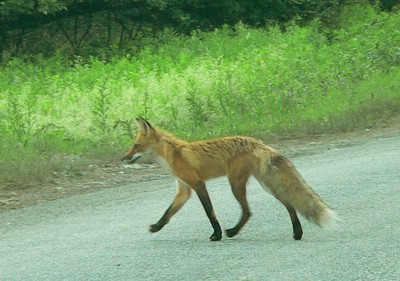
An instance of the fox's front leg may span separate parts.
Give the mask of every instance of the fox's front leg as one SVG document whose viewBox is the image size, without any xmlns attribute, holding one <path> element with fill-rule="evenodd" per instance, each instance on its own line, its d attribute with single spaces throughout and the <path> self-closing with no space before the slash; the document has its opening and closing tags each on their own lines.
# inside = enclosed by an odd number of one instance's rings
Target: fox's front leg
<svg viewBox="0 0 400 281">
<path fill-rule="evenodd" d="M 177 182 L 177 193 L 175 199 L 158 222 L 154 224 L 149 226 L 149 231 L 153 233 L 158 231 L 162 229 L 169 221 L 173 215 L 177 213 L 185 203 L 190 197 L 191 193 L 191 188 L 179 182 Z"/>
<path fill-rule="evenodd" d="M 214 230 L 213 234 L 208 238 L 212 241 L 218 241 L 222 239 L 222 231 L 219 223 L 217 219 L 208 193 L 206 189 L 205 183 L 203 181 L 199 181 L 195 186 L 194 184 L 194 188 L 200 200 Z"/>
</svg>

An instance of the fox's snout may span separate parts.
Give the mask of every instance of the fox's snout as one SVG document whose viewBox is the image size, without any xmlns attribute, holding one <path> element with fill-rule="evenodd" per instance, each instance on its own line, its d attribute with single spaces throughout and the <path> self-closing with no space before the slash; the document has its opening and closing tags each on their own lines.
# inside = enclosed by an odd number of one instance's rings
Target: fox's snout
<svg viewBox="0 0 400 281">
<path fill-rule="evenodd" d="M 122 162 L 127 164 L 131 164 L 135 163 L 138 159 L 142 157 L 143 155 L 142 153 L 138 153 L 136 154 L 132 154 L 134 155 L 128 154 L 126 154 L 121 160 Z"/>
<path fill-rule="evenodd" d="M 121 159 L 122 162 L 128 164 L 132 163 L 133 162 L 134 154 L 135 156 L 135 151 L 132 149 L 130 149 Z"/>
<path fill-rule="evenodd" d="M 123 162 L 128 162 L 132 161 L 133 155 L 126 155 L 122 157 L 121 160 Z"/>
</svg>

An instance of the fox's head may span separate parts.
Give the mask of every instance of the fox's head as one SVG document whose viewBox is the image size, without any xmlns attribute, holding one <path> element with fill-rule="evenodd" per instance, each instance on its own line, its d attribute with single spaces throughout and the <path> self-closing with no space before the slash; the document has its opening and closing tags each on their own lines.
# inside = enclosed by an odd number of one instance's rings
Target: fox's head
<svg viewBox="0 0 400 281">
<path fill-rule="evenodd" d="M 138 133 L 135 141 L 133 146 L 126 154 L 121 160 L 125 163 L 130 164 L 134 163 L 142 157 L 146 155 L 150 155 L 156 152 L 155 151 L 158 147 L 160 136 L 158 132 L 149 122 L 142 118 L 136 118 L 137 123 L 138 127 Z"/>
</svg>

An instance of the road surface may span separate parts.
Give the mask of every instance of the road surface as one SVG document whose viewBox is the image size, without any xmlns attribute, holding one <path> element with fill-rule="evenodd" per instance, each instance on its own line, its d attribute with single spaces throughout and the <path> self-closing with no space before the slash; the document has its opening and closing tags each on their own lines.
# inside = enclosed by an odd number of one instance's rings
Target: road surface
<svg viewBox="0 0 400 281">
<path fill-rule="evenodd" d="M 232 239 L 225 237 L 219 242 L 208 242 L 212 229 L 199 201 L 195 195 L 162 231 L 154 234 L 147 232 L 148 225 L 157 221 L 174 197 L 175 189 L 173 179 L 163 178 L 146 182 L 133 182 L 129 185 L 79 196 L 69 197 L 0 214 L 0 280 L 219 280 L 400 280 L 400 136 L 373 140 L 357 146 L 328 150 L 315 155 L 297 157 L 292 160 L 307 181 L 338 213 L 342 220 L 336 228 L 322 229 L 302 218 L 304 233 L 303 241 L 293 241 L 290 220 L 285 208 L 253 181 L 249 184 L 248 195 L 253 216 L 238 236 Z M 222 228 L 229 228 L 236 223 L 240 215 L 240 209 L 229 188 L 225 178 L 208 182 L 208 189 Z"/>
</svg>

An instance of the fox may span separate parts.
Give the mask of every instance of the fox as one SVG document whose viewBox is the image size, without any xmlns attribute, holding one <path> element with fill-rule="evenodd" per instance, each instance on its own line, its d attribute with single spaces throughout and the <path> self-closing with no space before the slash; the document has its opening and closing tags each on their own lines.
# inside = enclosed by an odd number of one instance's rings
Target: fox
<svg viewBox="0 0 400 281">
<path fill-rule="evenodd" d="M 290 160 L 256 138 L 245 136 L 235 136 L 218 138 L 209 140 L 189 142 L 181 139 L 170 133 L 151 124 L 144 118 L 136 118 L 138 128 L 138 132 L 133 145 L 121 160 L 127 164 L 135 163 L 144 156 L 148 156 L 166 168 L 176 180 L 177 190 L 175 198 L 162 216 L 156 223 L 149 226 L 149 232 L 154 233 L 160 231 L 191 197 L 192 189 L 196 193 L 213 228 L 213 234 L 208 238 L 212 241 L 221 241 L 223 233 L 206 188 L 206 181 L 215 178 L 227 176 L 232 191 L 241 208 L 241 216 L 237 224 L 233 227 L 225 230 L 227 237 L 235 237 L 252 216 L 250 210 L 246 195 L 246 187 L 249 179 L 252 175 L 263 188 L 281 202 L 288 212 L 291 220 L 294 240 L 301 240 L 303 236 L 303 230 L 297 212 L 321 227 L 332 224 L 337 220 L 336 212 L 307 184 Z"/>
</svg>

